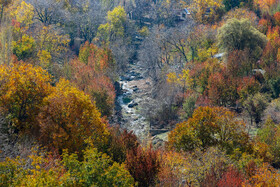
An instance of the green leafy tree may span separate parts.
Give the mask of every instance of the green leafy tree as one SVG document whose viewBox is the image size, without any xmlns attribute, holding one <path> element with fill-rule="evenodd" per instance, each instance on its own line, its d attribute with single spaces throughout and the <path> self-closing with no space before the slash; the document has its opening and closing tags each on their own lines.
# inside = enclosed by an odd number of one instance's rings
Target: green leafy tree
<svg viewBox="0 0 280 187">
<path fill-rule="evenodd" d="M 280 86 L 279 88 L 280 81 L 280 77 L 276 77 L 275 79 L 270 79 L 268 82 L 269 87 L 272 93 L 272 97 L 274 98 L 278 98 L 280 94 Z"/>
<path fill-rule="evenodd" d="M 243 50 L 247 48 L 249 49 L 251 53 L 255 56 L 259 56 L 260 55 L 262 50 L 265 46 L 267 41 L 266 36 L 260 32 L 255 28 L 252 26 L 250 21 L 246 19 L 237 20 L 236 18 L 230 20 L 220 28 L 218 30 L 218 44 L 222 51 L 229 52 L 235 50 Z"/>
<path fill-rule="evenodd" d="M 197 100 L 197 97 L 192 95 L 192 96 L 189 97 L 185 99 L 184 104 L 183 102 L 184 118 L 187 119 L 191 117 L 195 109 L 195 104 Z"/>
<path fill-rule="evenodd" d="M 233 8 L 236 7 L 238 7 L 240 4 L 241 0 L 223 0 L 223 4 L 225 5 L 225 9 L 228 11 Z"/>
<path fill-rule="evenodd" d="M 279 165 L 280 161 L 280 126 L 275 124 L 269 117 L 263 127 L 264 128 L 259 129 L 257 133 L 256 140 L 264 144 L 263 147 L 263 149 L 267 148 L 268 150 L 266 157 L 270 160 L 265 160 L 271 162 L 278 163 Z"/>
<path fill-rule="evenodd" d="M 125 168 L 125 164 L 119 164 L 111 160 L 110 157 L 105 154 L 99 152 L 94 148 L 87 148 L 84 152 L 83 161 L 79 161 L 77 154 L 69 154 L 68 152 L 64 152 L 62 156 L 63 156 L 63 161 L 64 165 L 68 170 L 69 175 L 72 180 L 71 183 L 76 186 L 99 186 L 103 187 L 110 186 L 118 186 L 127 187 L 134 186 L 134 179 Z"/>
<path fill-rule="evenodd" d="M 35 41 L 33 37 L 28 35 L 24 34 L 21 39 L 20 39 L 17 41 L 13 41 L 12 44 L 13 48 L 13 52 L 18 58 L 18 60 L 24 60 L 30 57 L 31 57 L 35 50 Z"/>
</svg>

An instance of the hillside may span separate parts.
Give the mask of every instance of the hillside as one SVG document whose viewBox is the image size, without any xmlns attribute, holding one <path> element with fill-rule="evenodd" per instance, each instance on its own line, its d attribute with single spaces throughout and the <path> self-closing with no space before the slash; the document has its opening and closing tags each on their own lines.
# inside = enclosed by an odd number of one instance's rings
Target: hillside
<svg viewBox="0 0 280 187">
<path fill-rule="evenodd" d="M 275 0 L 91 0 L 2 0 L 0 6 L 0 186 L 137 186 L 141 187 L 160 186 L 170 186 L 235 187 L 248 186 L 275 187 L 280 186 L 280 30 L 280 2 Z"/>
</svg>

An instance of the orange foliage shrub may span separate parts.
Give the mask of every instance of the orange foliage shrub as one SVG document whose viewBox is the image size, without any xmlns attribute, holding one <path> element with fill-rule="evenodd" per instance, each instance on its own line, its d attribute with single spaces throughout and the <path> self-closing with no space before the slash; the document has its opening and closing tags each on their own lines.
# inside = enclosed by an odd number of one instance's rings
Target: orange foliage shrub
<svg viewBox="0 0 280 187">
<path fill-rule="evenodd" d="M 274 15 L 275 22 L 277 26 L 280 26 L 280 12 L 276 12 Z"/>
<path fill-rule="evenodd" d="M 95 101 L 96 105 L 103 115 L 109 116 L 111 113 L 113 107 L 114 101 L 115 96 L 114 87 L 111 80 L 107 75 L 112 70 L 111 65 L 112 67 L 112 58 L 109 51 L 104 50 L 92 44 L 86 43 L 81 48 L 80 52 L 79 59 L 76 59 L 71 62 L 71 66 L 73 70 L 73 73 L 71 78 L 74 83 L 82 90 L 86 93 L 90 95 L 92 100 Z"/>
<path fill-rule="evenodd" d="M 95 146 L 101 150 L 102 150 L 107 142 L 108 131 L 105 124 L 101 121 L 99 112 L 91 102 L 88 96 L 74 87 L 67 81 L 61 80 L 57 85 L 53 93 L 44 99 L 44 105 L 38 117 L 40 128 L 40 142 L 50 148 L 55 148 L 61 153 L 62 149 L 68 149 L 71 153 L 82 150 L 85 146 L 85 140 L 91 138 Z"/>
<path fill-rule="evenodd" d="M 177 152 L 169 151 L 171 152 L 163 152 L 162 155 L 162 164 L 160 172 L 158 177 L 160 182 L 159 185 L 164 186 L 178 186 L 182 185 L 182 179 L 189 173 L 185 173 L 185 172 L 188 168 L 187 169 L 188 164 L 186 159 L 183 157 L 186 156 L 182 154 Z"/>
<path fill-rule="evenodd" d="M 279 28 L 278 26 L 271 29 L 269 29 L 267 35 L 269 41 L 266 46 L 263 52 L 260 62 L 261 67 L 266 71 L 265 76 L 265 78 L 269 79 L 274 78 L 278 76 L 279 72 L 280 64 L 279 66 L 280 58 L 280 41 Z"/>
<path fill-rule="evenodd" d="M 280 185 L 280 175 L 277 170 L 273 168 L 267 164 L 263 164 L 262 167 L 256 169 L 255 174 L 250 178 L 246 180 L 243 184 L 243 186 L 253 187 L 256 186 L 271 186 L 275 187 Z"/>
<path fill-rule="evenodd" d="M 263 12 L 265 12 L 269 11 L 269 10 L 272 6 L 276 6 L 277 2 L 278 4 L 277 0 L 256 0 L 255 3 L 260 7 Z"/>
<path fill-rule="evenodd" d="M 258 28 L 261 32 L 265 34 L 265 32 L 266 34 L 269 28 L 270 28 L 271 24 L 268 20 L 264 19 L 260 19 L 259 21 Z"/>
</svg>

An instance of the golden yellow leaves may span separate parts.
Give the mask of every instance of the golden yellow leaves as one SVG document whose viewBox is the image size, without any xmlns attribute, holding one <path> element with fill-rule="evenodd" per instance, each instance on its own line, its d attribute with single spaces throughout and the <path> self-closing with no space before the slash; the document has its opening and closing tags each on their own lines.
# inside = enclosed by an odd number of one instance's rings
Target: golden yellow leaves
<svg viewBox="0 0 280 187">
<path fill-rule="evenodd" d="M 44 50 L 40 50 L 37 54 L 38 57 L 40 62 L 41 67 L 46 68 L 49 66 L 52 56 L 51 55 L 48 51 Z"/>
<path fill-rule="evenodd" d="M 4 110 L 16 129 L 22 134 L 26 134 L 30 133 L 35 134 L 39 141 L 44 143 L 45 146 L 52 146 L 58 149 L 67 148 L 72 152 L 82 150 L 85 144 L 84 140 L 91 137 L 97 147 L 103 147 L 107 140 L 106 138 L 109 133 L 105 125 L 100 118 L 100 113 L 87 95 L 73 86 L 67 81 L 63 79 L 53 88 L 50 84 L 50 75 L 40 67 L 34 67 L 29 64 L 15 64 L 11 66 L 0 66 L 0 107 Z"/>
<path fill-rule="evenodd" d="M 192 82 L 192 77 L 191 79 L 189 72 L 191 71 L 188 69 L 183 69 L 181 73 L 178 75 L 177 76 L 175 72 L 168 73 L 167 76 L 167 82 L 173 84 L 183 87 L 187 87 L 191 86 Z"/>
<path fill-rule="evenodd" d="M 82 150 L 84 148 L 85 142 L 84 141 L 90 137 L 94 140 L 94 144 L 98 147 L 98 146 L 104 145 L 107 140 L 106 137 L 108 134 L 105 124 L 101 122 L 100 116 L 100 112 L 96 109 L 95 105 L 91 103 L 89 96 L 84 94 L 84 93 L 71 85 L 70 82 L 63 79 L 56 85 L 54 92 L 44 99 L 44 106 L 41 111 L 39 115 L 39 122 L 41 134 L 41 141 L 44 143 L 42 144 L 57 148 L 59 151 L 66 147 L 71 152 Z"/>
<path fill-rule="evenodd" d="M 25 59 L 31 56 L 32 54 L 35 49 L 35 42 L 34 38 L 25 34 L 24 34 L 21 39 L 16 42 L 17 41 L 12 41 L 13 51 L 13 53 L 17 56 L 19 60 Z"/>
<path fill-rule="evenodd" d="M 34 7 L 30 4 L 29 4 L 24 1 L 22 1 L 19 6 L 14 10 L 16 11 L 11 12 L 11 15 L 22 25 L 26 26 L 28 28 L 30 24 L 34 23 L 33 22 L 34 12 Z"/>
<path fill-rule="evenodd" d="M 212 46 L 207 49 L 208 48 L 202 48 L 198 49 L 198 59 L 203 62 L 210 58 L 214 55 L 218 53 L 218 47 L 216 45 L 212 45 Z"/>
<path fill-rule="evenodd" d="M 56 30 L 52 27 L 54 26 L 42 26 L 42 27 L 37 29 L 36 34 L 37 36 L 35 37 L 36 39 L 37 46 L 39 50 L 39 51 L 43 51 L 43 50 L 50 53 L 53 56 L 58 56 L 62 53 L 67 51 L 69 49 L 67 48 L 70 41 L 69 36 L 67 35 L 62 35 L 58 33 L 60 32 Z"/>
<path fill-rule="evenodd" d="M 43 98 L 47 96 L 51 92 L 50 80 L 50 76 L 42 68 L 38 67 L 34 68 L 31 64 L 14 64 L 10 67 L 4 65 L 0 66 L 0 80 L 1 84 L 0 95 L 0 107 L 4 109 L 8 114 L 10 119 L 14 124 L 16 128 L 21 130 L 24 132 L 31 130 L 29 129 L 35 130 L 36 123 L 33 124 L 39 109 L 42 105 Z"/>
<path fill-rule="evenodd" d="M 270 8 L 278 2 L 275 0 L 254 0 L 255 4 L 256 4 L 264 11 L 269 11 Z"/>
<path fill-rule="evenodd" d="M 105 24 L 101 24 L 98 29 L 97 37 L 102 41 L 106 43 L 119 37 L 124 37 L 124 24 L 126 21 L 126 13 L 123 7 L 119 6 L 108 12 L 107 17 L 107 23 Z"/>
<path fill-rule="evenodd" d="M 267 164 L 263 164 L 263 166 L 259 168 L 255 171 L 255 173 L 250 179 L 245 181 L 243 185 L 244 186 L 253 187 L 257 187 L 268 186 L 275 187 L 280 185 L 280 174 L 273 168 Z"/>
<path fill-rule="evenodd" d="M 190 7 L 191 13 L 192 11 L 196 20 L 202 23 L 206 23 L 213 20 L 215 16 L 215 11 L 224 5 L 222 0 L 195 0 L 191 3 Z"/>
</svg>

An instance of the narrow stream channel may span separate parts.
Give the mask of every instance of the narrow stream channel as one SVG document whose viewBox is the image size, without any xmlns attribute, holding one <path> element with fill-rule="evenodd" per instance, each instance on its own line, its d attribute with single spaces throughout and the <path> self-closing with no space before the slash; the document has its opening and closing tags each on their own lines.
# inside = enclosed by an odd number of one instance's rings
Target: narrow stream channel
<svg viewBox="0 0 280 187">
<path fill-rule="evenodd" d="M 149 94 L 151 90 L 151 80 L 144 77 L 144 73 L 139 65 L 135 64 L 130 64 L 126 73 L 122 76 L 118 82 L 121 88 L 121 93 L 117 96 L 116 101 L 120 109 L 119 115 L 121 115 L 121 119 L 119 123 L 121 127 L 127 129 L 128 131 L 132 131 L 137 135 L 140 140 L 148 136 L 149 132 L 149 123 L 147 119 L 143 115 L 142 109 L 144 109 L 145 103 L 149 101 Z"/>
</svg>

